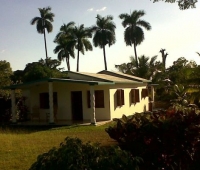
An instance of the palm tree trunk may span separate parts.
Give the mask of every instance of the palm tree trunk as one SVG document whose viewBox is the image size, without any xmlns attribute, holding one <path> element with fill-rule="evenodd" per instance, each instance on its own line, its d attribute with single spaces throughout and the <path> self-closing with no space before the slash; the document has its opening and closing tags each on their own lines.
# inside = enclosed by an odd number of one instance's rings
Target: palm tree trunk
<svg viewBox="0 0 200 170">
<path fill-rule="evenodd" d="M 48 60 L 47 48 L 46 41 L 46 37 L 45 28 L 43 32 L 44 32 L 44 38 L 45 46 L 46 58 L 46 64 L 48 67 L 47 58 Z"/>
<path fill-rule="evenodd" d="M 68 71 L 70 71 L 70 67 L 69 58 L 70 57 L 67 52 L 66 48 L 64 48 L 65 53 L 66 57 L 65 55 L 66 60 L 66 64 L 67 64 Z"/>
<path fill-rule="evenodd" d="M 66 62 L 68 70 L 69 72 L 70 70 L 69 57 L 66 57 Z"/>
<path fill-rule="evenodd" d="M 105 46 L 103 46 L 103 50 L 104 58 L 105 70 L 107 70 L 107 64 L 106 59 Z"/>
<path fill-rule="evenodd" d="M 77 72 L 79 72 L 79 50 L 78 48 L 77 59 Z"/>
<path fill-rule="evenodd" d="M 138 60 L 136 48 L 136 42 L 134 40 L 134 44 L 133 42 L 134 46 L 135 58 L 136 64 L 137 69 L 138 67 Z"/>
</svg>

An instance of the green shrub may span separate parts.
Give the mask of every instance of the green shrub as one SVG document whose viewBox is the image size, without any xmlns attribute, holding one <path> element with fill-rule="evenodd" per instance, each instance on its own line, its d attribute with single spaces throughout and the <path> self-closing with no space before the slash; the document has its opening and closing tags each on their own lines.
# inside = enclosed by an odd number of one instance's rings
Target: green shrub
<svg viewBox="0 0 200 170">
<path fill-rule="evenodd" d="M 77 138 L 76 139 L 70 138 L 66 138 L 64 143 L 61 143 L 59 149 L 53 148 L 47 153 L 38 156 L 37 161 L 31 166 L 30 170 L 65 170 L 63 169 L 70 170 L 119 170 L 123 169 L 130 170 L 138 170 L 138 164 L 142 159 L 138 158 L 133 159 L 130 153 L 122 150 L 118 147 L 104 147 L 99 144 L 93 144 L 93 145 L 89 143 L 83 144 L 81 140 Z"/>
<path fill-rule="evenodd" d="M 200 169 L 200 114 L 195 111 L 196 110 L 189 109 L 182 111 L 176 111 L 172 108 L 171 110 L 163 111 L 139 113 L 134 114 L 133 116 L 129 118 L 125 116 L 122 117 L 122 119 L 115 119 L 116 123 L 115 125 L 106 129 L 106 131 L 109 135 L 109 136 L 117 141 L 121 149 L 126 150 L 131 152 L 133 157 L 137 156 L 142 158 L 144 162 L 140 167 L 140 169 L 145 170 L 162 170 L 160 169 L 169 170 L 195 170 Z"/>
</svg>

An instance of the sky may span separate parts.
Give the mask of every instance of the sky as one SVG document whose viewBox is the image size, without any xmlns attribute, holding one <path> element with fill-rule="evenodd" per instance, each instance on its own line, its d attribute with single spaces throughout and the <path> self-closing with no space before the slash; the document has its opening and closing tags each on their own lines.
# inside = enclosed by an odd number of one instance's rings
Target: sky
<svg viewBox="0 0 200 170">
<path fill-rule="evenodd" d="M 40 16 L 38 9 L 49 6 L 52 8 L 52 11 L 55 15 L 53 25 L 53 31 L 46 35 L 47 41 L 48 56 L 55 60 L 58 56 L 53 51 L 56 45 L 53 41 L 60 28 L 63 23 L 67 24 L 68 22 L 73 21 L 78 25 L 84 24 L 85 27 L 89 27 L 96 24 L 96 17 L 98 13 L 103 17 L 111 14 L 114 18 L 113 22 L 116 24 L 116 43 L 110 47 L 106 46 L 107 65 L 109 71 L 116 71 L 115 65 L 130 62 L 130 56 L 134 56 L 134 48 L 130 46 L 126 46 L 124 42 L 124 29 L 121 23 L 122 21 L 119 17 L 120 14 L 125 13 L 129 13 L 135 10 L 144 10 L 146 14 L 141 18 L 150 23 L 152 28 L 149 32 L 144 29 L 145 39 L 141 44 L 137 46 L 137 52 L 138 56 L 144 55 L 150 57 L 157 55 L 157 60 L 162 61 L 160 49 L 166 49 L 167 53 L 169 54 L 166 61 L 166 66 L 169 67 L 176 60 L 180 57 L 184 57 L 188 60 L 193 60 L 200 66 L 200 57 L 195 53 L 200 51 L 200 23 L 199 19 L 200 15 L 200 3 L 197 3 L 196 8 L 185 10 L 180 10 L 177 4 L 170 4 L 162 2 L 153 3 L 152 0 L 78 0 L 61 0 L 57 1 L 53 0 L 0 0 L 0 56 L 0 60 L 5 60 L 9 62 L 13 71 L 18 70 L 23 70 L 27 63 L 35 62 L 42 58 L 45 59 L 45 52 L 43 35 L 36 32 L 36 25 L 31 25 L 30 23 L 31 19 L 37 16 Z M 104 70 L 103 50 L 98 47 L 93 47 L 93 51 L 86 51 L 84 55 L 80 54 L 80 60 L 79 71 L 84 72 L 96 72 Z M 71 58 L 70 61 L 71 67 L 71 71 L 76 71 L 76 59 Z M 66 63 L 64 60 L 61 65 L 67 71 Z"/>
</svg>

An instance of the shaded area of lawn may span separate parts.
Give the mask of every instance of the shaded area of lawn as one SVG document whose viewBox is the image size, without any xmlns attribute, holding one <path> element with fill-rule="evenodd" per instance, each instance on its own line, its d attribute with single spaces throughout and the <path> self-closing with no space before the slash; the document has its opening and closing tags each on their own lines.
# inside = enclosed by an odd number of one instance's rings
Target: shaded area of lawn
<svg viewBox="0 0 200 170">
<path fill-rule="evenodd" d="M 13 170 L 17 169 L 24 170 L 30 167 L 32 163 L 36 161 L 38 155 L 46 152 L 53 147 L 58 147 L 61 142 L 63 142 L 66 137 L 77 137 L 86 142 L 91 141 L 92 143 L 97 142 L 101 143 L 103 145 L 116 145 L 115 141 L 111 139 L 105 131 L 105 128 L 109 126 L 109 123 L 101 126 L 69 126 L 52 128 L 44 127 L 37 128 L 33 127 L 26 128 L 22 127 L 8 128 L 0 128 L 0 139 L 1 143 L 0 148 L 0 160 L 1 170 Z"/>
</svg>

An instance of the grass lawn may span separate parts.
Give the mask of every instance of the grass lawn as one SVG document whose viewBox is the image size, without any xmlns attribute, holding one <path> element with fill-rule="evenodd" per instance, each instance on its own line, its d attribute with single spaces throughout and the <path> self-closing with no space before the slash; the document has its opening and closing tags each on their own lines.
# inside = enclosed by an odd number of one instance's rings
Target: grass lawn
<svg viewBox="0 0 200 170">
<path fill-rule="evenodd" d="M 111 139 L 105 131 L 105 128 L 111 124 L 106 124 L 101 126 L 89 126 L 65 127 L 53 128 L 44 130 L 38 129 L 20 129 L 18 128 L 13 130 L 9 129 L 0 129 L 0 142 L 1 140 L 0 149 L 0 170 L 25 170 L 29 169 L 32 163 L 36 161 L 38 155 L 46 152 L 53 147 L 58 147 L 60 143 L 64 141 L 67 136 L 72 137 L 77 137 L 83 140 L 83 142 L 91 141 L 92 142 L 98 142 L 104 145 L 111 145 L 115 144 L 115 141 Z"/>
</svg>

